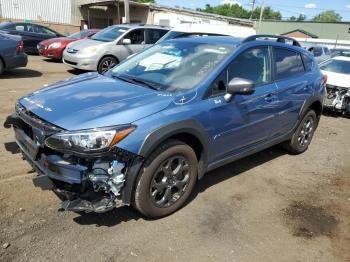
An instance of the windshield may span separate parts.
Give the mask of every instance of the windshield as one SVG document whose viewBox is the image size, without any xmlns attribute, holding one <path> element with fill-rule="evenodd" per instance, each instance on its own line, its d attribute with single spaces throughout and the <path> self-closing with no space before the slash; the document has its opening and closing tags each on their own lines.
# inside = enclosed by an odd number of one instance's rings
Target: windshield
<svg viewBox="0 0 350 262">
<path fill-rule="evenodd" d="M 214 70 L 220 63 L 220 62 L 230 54 L 235 47 L 232 45 L 214 45 L 203 43 L 182 42 L 166 42 L 156 45 L 133 57 L 132 57 L 110 71 L 115 76 L 146 82 L 160 89 L 168 91 L 188 90 L 194 88 Z"/>
<path fill-rule="evenodd" d="M 118 38 L 128 30 L 128 28 L 124 27 L 114 26 L 110 26 L 112 27 L 108 27 L 92 36 L 91 39 L 99 41 L 107 42 L 111 42 L 117 39 Z"/>
<path fill-rule="evenodd" d="M 82 30 L 82 31 L 69 35 L 68 38 L 75 39 L 79 39 L 84 38 L 92 34 L 89 30 Z"/>
<path fill-rule="evenodd" d="M 332 59 L 326 62 L 320 66 L 320 69 L 326 71 L 338 73 L 345 74 L 350 74 L 350 61 L 348 61 Z"/>
</svg>

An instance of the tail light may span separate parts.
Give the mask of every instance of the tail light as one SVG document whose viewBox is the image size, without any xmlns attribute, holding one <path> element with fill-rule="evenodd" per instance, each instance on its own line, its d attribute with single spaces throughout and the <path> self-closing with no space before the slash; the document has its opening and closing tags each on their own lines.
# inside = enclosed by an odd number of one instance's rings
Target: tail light
<svg viewBox="0 0 350 262">
<path fill-rule="evenodd" d="M 327 75 L 323 75 L 322 79 L 322 83 L 324 87 L 326 86 L 328 77 Z"/>
<path fill-rule="evenodd" d="M 17 49 L 16 47 L 16 52 L 19 53 L 23 52 L 24 50 L 24 45 L 23 41 L 20 41 L 18 44 Z"/>
</svg>

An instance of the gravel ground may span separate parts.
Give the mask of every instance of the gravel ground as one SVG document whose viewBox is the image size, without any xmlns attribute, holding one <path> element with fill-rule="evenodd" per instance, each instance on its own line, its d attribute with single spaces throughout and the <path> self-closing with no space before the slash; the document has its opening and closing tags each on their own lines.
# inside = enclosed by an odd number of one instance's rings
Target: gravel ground
<svg viewBox="0 0 350 262">
<path fill-rule="evenodd" d="M 309 150 L 304 154 L 296 156 L 287 155 L 280 147 L 274 147 L 208 173 L 196 186 L 196 190 L 188 204 L 174 215 L 158 220 L 146 220 L 130 207 L 125 207 L 102 214 L 80 214 L 58 211 L 59 201 L 52 193 L 34 188 L 30 179 L 34 176 L 29 165 L 22 160 L 15 147 L 12 130 L 0 128 L 0 245 L 0 261 L 193 261 L 350 261 L 350 120 L 334 115 L 325 115 L 322 119 Z M 77 73 L 60 63 L 49 61 L 37 56 L 30 56 L 27 68 L 14 70 L 0 77 L 0 119 L 1 123 L 13 110 L 15 101 L 21 96 L 43 85 L 67 78 Z"/>
</svg>

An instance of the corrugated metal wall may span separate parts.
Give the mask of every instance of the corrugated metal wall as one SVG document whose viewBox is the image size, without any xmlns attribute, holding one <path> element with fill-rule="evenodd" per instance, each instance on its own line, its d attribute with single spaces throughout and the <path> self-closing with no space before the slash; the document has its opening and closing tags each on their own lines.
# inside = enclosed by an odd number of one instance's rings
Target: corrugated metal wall
<svg viewBox="0 0 350 262">
<path fill-rule="evenodd" d="M 13 19 L 19 19 L 24 20 L 24 19 L 56 23 L 67 24 L 71 24 L 71 20 L 72 8 L 70 0 L 57 0 L 53 1 L 47 0 L 0 0 L 0 6 L 1 14 L 2 18 Z"/>
</svg>

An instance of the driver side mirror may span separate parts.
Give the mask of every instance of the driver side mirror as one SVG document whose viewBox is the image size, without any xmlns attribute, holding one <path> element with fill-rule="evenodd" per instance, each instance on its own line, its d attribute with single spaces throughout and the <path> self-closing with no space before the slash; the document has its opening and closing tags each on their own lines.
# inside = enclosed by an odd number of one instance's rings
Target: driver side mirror
<svg viewBox="0 0 350 262">
<path fill-rule="evenodd" d="M 130 45 L 131 43 L 131 39 L 128 39 L 126 38 L 122 40 L 122 44 L 125 45 Z"/>
<path fill-rule="evenodd" d="M 225 95 L 225 99 L 228 103 L 231 100 L 232 96 L 237 95 L 250 95 L 254 93 L 255 91 L 255 83 L 252 81 L 247 79 L 235 77 L 229 82 L 227 90 L 227 94 Z"/>
</svg>

